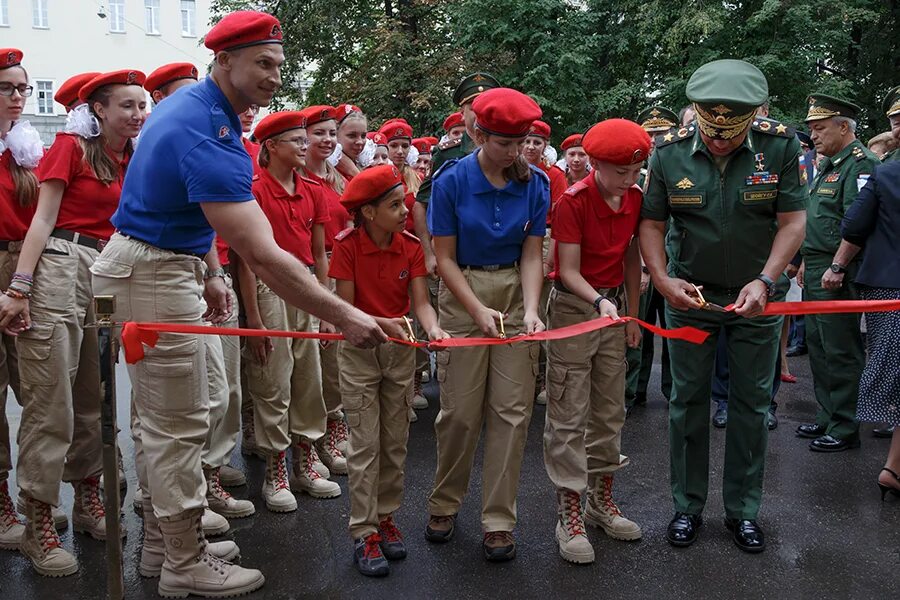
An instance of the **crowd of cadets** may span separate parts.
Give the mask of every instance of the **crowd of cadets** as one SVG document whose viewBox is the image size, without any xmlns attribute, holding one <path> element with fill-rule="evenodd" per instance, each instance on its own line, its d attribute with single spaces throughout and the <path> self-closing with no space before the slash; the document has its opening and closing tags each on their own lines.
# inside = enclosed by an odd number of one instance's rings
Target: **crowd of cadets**
<svg viewBox="0 0 900 600">
<path fill-rule="evenodd" d="M 445 118 L 443 138 L 416 137 L 404 118 L 389 119 L 376 130 L 357 105 L 317 106 L 269 114 L 254 126 L 259 106 L 231 102 L 233 56 L 246 49 L 278 64 L 282 31 L 274 17 L 243 11 L 224 18 L 205 42 L 216 54 L 216 69 L 201 84 L 192 64 L 167 64 L 147 76 L 134 70 L 74 75 L 54 96 L 69 112 L 67 126 L 42 155 L 41 140 L 20 113 L 31 89 L 19 49 L 0 49 L 0 288 L 0 323 L 5 327 L 0 351 L 0 548 L 22 551 L 41 575 L 65 576 L 79 566 L 56 535 L 69 521 L 60 508 L 61 481 L 76 488 L 71 527 L 102 541 L 106 535 L 101 489 L 100 388 L 98 340 L 92 298 L 99 282 L 115 291 L 129 319 L 177 322 L 204 320 L 226 327 L 330 333 L 341 328 L 282 298 L 274 282 L 218 236 L 214 251 L 190 229 L 200 221 L 174 200 L 159 215 L 147 189 L 135 186 L 119 208 L 126 171 L 134 157 L 136 186 L 155 177 L 164 191 L 202 203 L 257 201 L 276 243 L 337 297 L 373 317 L 384 334 L 394 338 L 509 337 L 611 316 L 647 314 L 647 273 L 678 308 L 714 307 L 681 279 L 665 278 L 664 231 L 669 220 L 671 275 L 704 283 L 705 298 L 726 304 L 737 299 L 738 313 L 680 312 L 677 323 L 728 332 L 729 344 L 750 336 L 775 339 L 779 318 L 743 319 L 755 315 L 799 244 L 771 238 L 773 220 L 789 231 L 787 215 L 803 215 L 797 140 L 784 125 L 754 116 L 767 95 L 764 76 L 746 62 L 718 61 L 700 68 L 687 87 L 698 117 L 682 126 L 668 108 L 650 107 L 635 122 L 611 118 L 565 138 L 559 163 L 541 109 L 532 99 L 479 72 L 463 79 L 452 97 L 460 110 Z M 269 511 L 296 511 L 295 492 L 328 499 L 342 495 L 334 476 L 348 474 L 354 563 L 365 575 L 383 575 L 407 553 L 393 513 L 401 505 L 409 423 L 427 403 L 421 385 L 431 374 L 429 353 L 399 344 L 368 345 L 262 336 L 171 336 L 164 351 L 128 368 L 137 393 L 130 414 L 138 484 L 133 503 L 145 522 L 140 574 L 160 578 L 160 594 L 227 595 L 260 587 L 263 575 L 228 563 L 239 554 L 234 541 L 205 542 L 229 529 L 228 519 L 253 515 L 253 502 L 235 499 L 223 488 L 247 484 L 244 474 L 228 465 L 240 435 L 242 452 L 266 460 L 262 497 Z M 482 489 L 483 554 L 490 561 L 515 557 L 516 496 L 527 430 L 535 402 L 548 404 L 543 444 L 546 469 L 558 493 L 556 536 L 562 558 L 579 564 L 595 560 L 585 521 L 619 540 L 638 540 L 642 528 L 622 514 L 612 496 L 614 476 L 629 460 L 620 450 L 625 417 L 626 349 L 636 374 L 642 333 L 633 322 L 556 342 L 464 347 L 435 353 L 441 409 L 436 421 L 437 463 L 425 537 L 438 544 L 452 539 L 481 437 L 485 446 Z M 672 397 L 670 438 L 676 513 L 666 536 L 674 546 L 693 543 L 706 495 L 708 427 L 710 344 L 702 349 L 673 346 L 672 371 L 683 390 Z M 757 522 L 764 448 L 765 368 L 752 377 L 732 377 L 733 419 L 741 419 L 726 449 L 725 520 L 743 550 L 761 551 L 765 544 Z M 696 207 L 720 212 L 723 202 L 703 178 L 739 178 L 744 231 L 734 233 L 732 255 L 703 256 L 703 243 L 690 235 L 722 236 Z M 20 519 L 9 495 L 10 445 L 4 409 L 8 387 L 22 406 L 17 470 Z M 168 137 L 219 152 L 204 155 L 184 146 L 179 163 L 152 174 L 152 161 L 173 148 Z M 811 100 L 810 121 L 839 115 L 847 103 Z M 729 143 L 749 128 L 755 151 L 728 162 Z M 709 148 L 708 175 L 686 160 L 702 145 Z M 774 342 L 746 359 L 774 364 Z M 187 259 L 191 268 L 166 276 L 165 264 Z M 225 301 L 209 292 L 213 280 L 225 282 Z M 196 463 L 204 477 L 188 481 L 180 475 Z M 178 111 L 200 110 L 194 124 L 179 120 Z M 853 425 L 845 405 L 827 410 Z M 156 106 L 144 130 L 147 91 Z M 252 158 L 252 180 L 241 180 L 247 154 Z M 824 435 L 829 414 L 809 431 Z M 178 443 L 200 438 L 187 452 Z"/>
</svg>

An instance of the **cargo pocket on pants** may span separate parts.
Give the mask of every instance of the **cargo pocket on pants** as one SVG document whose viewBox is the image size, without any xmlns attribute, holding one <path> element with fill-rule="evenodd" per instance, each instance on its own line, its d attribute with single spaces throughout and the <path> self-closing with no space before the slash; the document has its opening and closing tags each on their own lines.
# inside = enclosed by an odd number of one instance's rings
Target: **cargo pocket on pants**
<svg viewBox="0 0 900 600">
<path fill-rule="evenodd" d="M 166 341 L 163 352 L 156 352 L 145 357 L 137 366 L 139 373 L 140 390 L 136 390 L 136 400 L 148 409 L 166 412 L 188 411 L 198 408 L 204 401 L 202 394 L 201 377 L 205 379 L 207 375 L 206 371 L 199 373 L 197 355 L 200 350 L 199 340 L 195 338 L 173 342 Z M 157 351 L 161 349 L 162 343 L 157 347 Z"/>
<path fill-rule="evenodd" d="M 443 350 L 436 353 L 437 376 L 440 390 L 439 395 L 440 406 L 442 410 L 451 410 L 454 406 L 453 395 L 449 385 L 446 384 L 449 366 L 451 359 L 451 350 Z"/>
<path fill-rule="evenodd" d="M 53 343 L 53 335 L 55 326 L 50 324 L 34 322 L 29 330 L 21 333 L 16 339 L 16 346 L 19 357 L 19 372 L 21 383 L 38 386 L 54 386 L 58 381 L 58 371 L 55 367 L 55 361 L 50 360 Z"/>
<path fill-rule="evenodd" d="M 558 402 L 564 393 L 567 373 L 567 368 L 562 366 L 548 363 L 548 372 L 546 385 L 547 389 L 548 401 Z"/>
</svg>

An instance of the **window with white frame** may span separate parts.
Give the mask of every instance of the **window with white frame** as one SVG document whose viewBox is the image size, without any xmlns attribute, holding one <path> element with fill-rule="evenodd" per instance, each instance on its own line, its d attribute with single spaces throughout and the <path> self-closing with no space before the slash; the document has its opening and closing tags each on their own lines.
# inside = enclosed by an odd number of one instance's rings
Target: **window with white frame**
<svg viewBox="0 0 900 600">
<path fill-rule="evenodd" d="M 124 0 L 109 0 L 109 32 L 121 33 L 125 33 L 125 11 Z"/>
<path fill-rule="evenodd" d="M 0 0 L 0 26 L 9 26 L 8 5 L 8 0 Z"/>
<path fill-rule="evenodd" d="M 160 34 L 159 27 L 160 17 L 159 13 L 160 9 L 160 0 L 145 0 L 146 26 L 146 32 L 149 34 Z"/>
<path fill-rule="evenodd" d="M 53 103 L 53 82 L 49 80 L 35 80 L 36 102 L 37 107 L 36 114 L 41 115 L 51 115 L 55 114 Z"/>
<path fill-rule="evenodd" d="M 192 37 L 196 36 L 195 16 L 196 12 L 196 4 L 195 0 L 181 0 L 181 13 L 182 35 Z"/>
<path fill-rule="evenodd" d="M 33 28 L 49 28 L 48 11 L 48 0 L 32 0 L 33 18 Z"/>
</svg>

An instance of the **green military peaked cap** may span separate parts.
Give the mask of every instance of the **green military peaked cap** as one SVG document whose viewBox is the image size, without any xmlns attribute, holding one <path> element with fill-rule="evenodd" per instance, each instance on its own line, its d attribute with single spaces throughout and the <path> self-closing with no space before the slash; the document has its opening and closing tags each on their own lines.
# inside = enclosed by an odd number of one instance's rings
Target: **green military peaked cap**
<svg viewBox="0 0 900 600">
<path fill-rule="evenodd" d="M 754 118 L 757 108 L 768 100 L 768 85 L 764 74 L 756 67 L 746 61 L 730 59 L 711 61 L 697 69 L 690 78 L 686 87 L 686 94 L 689 100 L 693 102 L 697 113 L 698 124 L 703 133 L 713 138 L 730 139 L 740 135 Z"/>
<path fill-rule="evenodd" d="M 485 91 L 503 86 L 492 76 L 486 73 L 476 72 L 464 78 L 457 87 L 453 94 L 452 99 L 456 105 L 461 106 Z"/>
<path fill-rule="evenodd" d="M 677 125 L 679 121 L 678 117 L 674 111 L 660 105 L 656 105 L 643 110 L 639 115 L 637 121 L 645 131 L 651 132 L 664 131 Z"/>
<path fill-rule="evenodd" d="M 900 114 L 900 85 L 890 90 L 887 94 L 882 104 L 882 108 L 888 118 Z"/>
<path fill-rule="evenodd" d="M 824 94 L 811 94 L 808 98 L 808 113 L 805 121 L 807 122 L 826 119 L 838 116 L 856 120 L 860 111 L 860 107 L 846 100 Z"/>
</svg>

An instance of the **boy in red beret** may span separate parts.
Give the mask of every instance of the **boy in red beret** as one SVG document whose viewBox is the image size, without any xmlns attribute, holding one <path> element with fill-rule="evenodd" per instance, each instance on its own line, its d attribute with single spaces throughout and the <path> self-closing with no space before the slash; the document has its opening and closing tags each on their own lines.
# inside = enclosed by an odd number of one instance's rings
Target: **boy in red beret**
<svg viewBox="0 0 900 600">
<path fill-rule="evenodd" d="M 422 181 L 430 174 L 432 155 L 432 144 L 427 138 L 416 138 L 412 140 L 412 145 L 418 152 L 418 157 L 414 169 L 418 174 Z"/>
<path fill-rule="evenodd" d="M 354 562 L 361 573 L 368 576 L 389 575 L 389 560 L 404 559 L 406 554 L 403 537 L 393 520 L 393 513 L 401 504 L 409 422 L 407 401 L 408 391 L 412 384 L 415 348 L 391 342 L 374 349 L 360 349 L 341 342 L 339 354 L 341 392 L 350 432 L 347 452 L 351 509 L 350 534 L 355 541 Z M 432 340 L 448 337 L 438 326 L 436 313 L 429 303 L 423 252 L 417 239 L 405 231 L 407 209 L 404 203 L 404 185 L 399 170 L 390 164 L 366 169 L 349 182 L 340 201 L 354 215 L 355 227 L 339 233 L 335 242 L 329 275 L 336 280 L 336 291 L 339 296 L 374 317 L 386 334 L 396 339 L 407 339 L 413 335 L 406 315 L 410 309 L 410 295 L 416 315 Z"/>
<path fill-rule="evenodd" d="M 446 141 L 451 142 L 461 139 L 466 130 L 465 123 L 462 112 L 454 112 L 446 118 L 443 124 L 443 128 L 446 133 Z"/>
<path fill-rule="evenodd" d="M 582 134 L 572 134 L 565 139 L 561 144 L 561 148 L 564 154 L 564 162 L 566 169 L 566 178 L 569 186 L 583 179 L 588 173 L 588 157 L 584 150 L 582 143 Z"/>
<path fill-rule="evenodd" d="M 181 62 L 183 63 L 172 63 L 159 67 L 148 76 L 143 87 L 149 92 L 155 105 L 182 87 L 196 83 L 198 79 L 198 69 L 191 63 Z"/>
<path fill-rule="evenodd" d="M 573 563 L 593 563 L 595 553 L 586 535 L 584 521 L 601 528 L 614 539 L 633 540 L 641 538 L 641 527 L 624 517 L 612 499 L 613 474 L 629 462 L 621 450 L 621 430 L 625 420 L 625 347 L 637 347 L 641 335 L 636 323 L 630 322 L 625 325 L 606 328 L 565 340 L 548 342 L 547 384 L 548 404 L 544 435 L 544 457 L 548 474 L 557 490 L 559 520 L 555 531 L 561 557 Z M 642 193 L 636 182 L 650 150 L 650 138 L 638 124 L 622 119 L 610 119 L 594 125 L 583 137 L 583 146 L 594 171 L 567 190 L 553 207 L 553 237 L 556 242 L 556 274 L 548 308 L 548 327 L 559 328 L 603 317 L 619 319 L 619 310 L 633 317 L 637 314 L 641 266 L 637 237 Z M 588 495 L 585 510 L 582 505 L 584 495 Z"/>
</svg>

